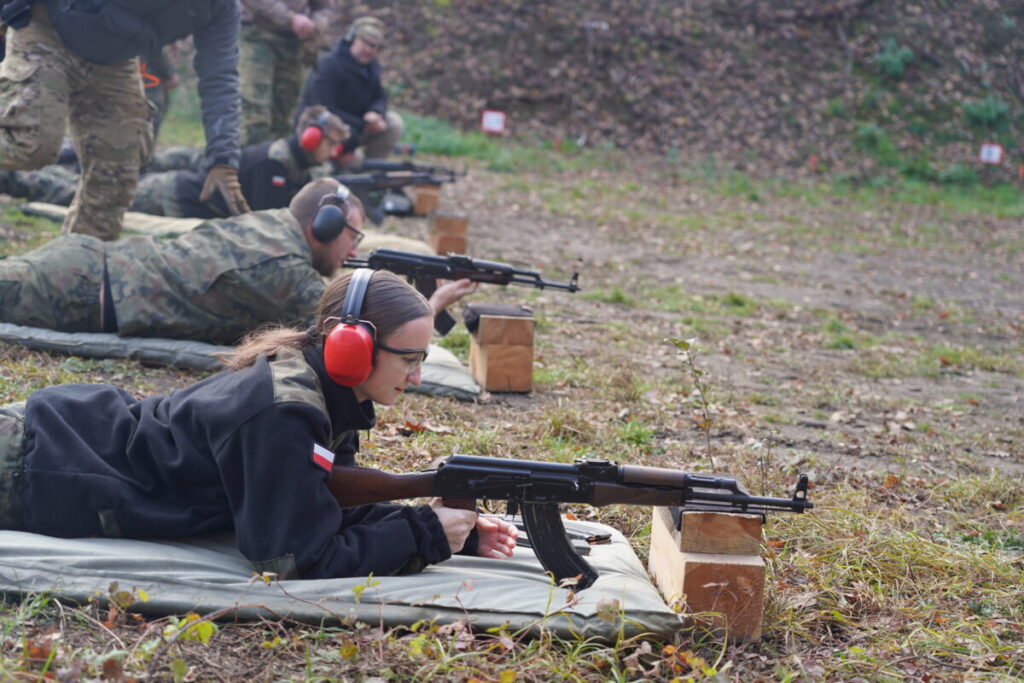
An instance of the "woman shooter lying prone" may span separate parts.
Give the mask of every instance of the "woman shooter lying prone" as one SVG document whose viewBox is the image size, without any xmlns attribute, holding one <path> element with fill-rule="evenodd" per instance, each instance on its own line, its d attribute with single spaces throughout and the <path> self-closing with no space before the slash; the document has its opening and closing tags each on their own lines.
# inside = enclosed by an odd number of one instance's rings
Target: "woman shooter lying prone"
<svg viewBox="0 0 1024 683">
<path fill-rule="evenodd" d="M 426 300 L 402 279 L 388 272 L 361 269 L 335 279 L 321 296 L 316 325 L 306 331 L 277 328 L 254 333 L 227 359 L 229 369 L 171 394 L 135 400 L 127 392 L 109 385 L 59 385 L 34 392 L 26 402 L 0 407 L 0 527 L 63 537 L 111 536 L 132 538 L 181 537 L 234 529 L 240 551 L 261 571 L 275 571 L 280 578 L 321 578 L 410 573 L 444 560 L 467 545 L 484 557 L 511 556 L 516 542 L 516 527 L 502 520 L 444 506 L 437 500 L 425 505 L 376 504 L 343 508 L 327 488 L 333 465 L 353 465 L 360 431 L 375 426 L 374 404 L 392 405 L 408 384 L 417 384 L 432 332 L 433 314 Z"/>
</svg>

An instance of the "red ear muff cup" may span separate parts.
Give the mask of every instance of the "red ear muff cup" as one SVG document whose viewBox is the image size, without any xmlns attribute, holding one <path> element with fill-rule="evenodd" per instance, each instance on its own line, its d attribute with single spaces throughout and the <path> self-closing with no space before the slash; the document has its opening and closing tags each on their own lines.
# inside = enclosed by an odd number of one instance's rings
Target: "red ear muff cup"
<svg viewBox="0 0 1024 683">
<path fill-rule="evenodd" d="M 374 341 L 373 335 L 365 326 L 357 324 L 339 324 L 332 329 L 324 343 L 323 355 L 326 371 L 333 381 L 343 386 L 351 387 L 362 383 L 368 378 L 373 369 Z"/>
<path fill-rule="evenodd" d="M 316 126 L 308 126 L 303 132 L 299 140 L 301 148 L 308 152 L 314 151 L 319 145 L 323 139 L 324 134 L 322 129 Z"/>
</svg>

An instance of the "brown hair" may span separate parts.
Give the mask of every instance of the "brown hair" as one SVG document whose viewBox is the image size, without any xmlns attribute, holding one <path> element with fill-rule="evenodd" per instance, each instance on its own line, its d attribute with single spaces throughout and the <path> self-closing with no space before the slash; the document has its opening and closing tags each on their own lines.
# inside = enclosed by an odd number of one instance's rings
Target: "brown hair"
<svg viewBox="0 0 1024 683">
<path fill-rule="evenodd" d="M 299 117 L 295 131 L 296 135 L 301 136 L 305 129 L 310 126 L 319 121 L 321 127 L 325 127 L 331 131 L 346 138 L 350 136 L 351 132 L 349 128 L 338 116 L 331 112 L 324 105 L 315 105 L 303 109 Z"/>
<path fill-rule="evenodd" d="M 278 326 L 256 331 L 248 335 L 234 351 L 221 358 L 230 369 L 240 369 L 250 366 L 261 356 L 272 356 L 284 349 L 291 348 L 296 349 L 319 344 L 339 321 L 353 271 L 349 271 L 329 283 L 320 299 L 314 326 L 306 330 Z M 433 314 L 428 301 L 401 277 L 388 271 L 379 270 L 373 273 L 366 292 L 359 318 L 372 324 L 377 332 L 377 339 L 381 340 L 409 321 Z"/>
<path fill-rule="evenodd" d="M 347 202 L 343 203 L 333 196 L 341 183 L 330 177 L 323 177 L 312 180 L 299 190 L 289 203 L 289 209 L 300 225 L 304 227 L 310 224 L 317 211 L 323 203 L 329 203 L 340 207 L 348 220 L 349 212 L 353 209 L 358 210 L 365 218 L 365 212 L 362 202 L 354 193 L 350 193 Z"/>
</svg>

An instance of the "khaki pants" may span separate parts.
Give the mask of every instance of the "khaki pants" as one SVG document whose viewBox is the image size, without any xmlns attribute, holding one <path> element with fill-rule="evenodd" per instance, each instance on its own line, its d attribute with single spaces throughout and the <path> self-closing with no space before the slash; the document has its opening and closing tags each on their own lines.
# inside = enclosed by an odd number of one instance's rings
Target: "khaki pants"
<svg viewBox="0 0 1024 683">
<path fill-rule="evenodd" d="M 24 473 L 24 419 L 25 401 L 0 406 L 0 529 L 18 529 L 22 527 L 22 508 L 21 495 Z"/>
<path fill-rule="evenodd" d="M 7 33 L 7 56 L 0 65 L 0 170 L 23 170 L 39 168 L 56 160 L 66 126 L 69 126 L 82 168 L 79 189 L 63 227 L 65 233 L 83 233 L 109 240 L 119 236 L 123 213 L 131 201 L 141 164 L 148 158 L 152 146 L 151 109 L 144 95 L 136 59 L 108 66 L 82 60 L 66 48 L 53 28 L 42 2 L 35 4 L 30 25 Z"/>
</svg>

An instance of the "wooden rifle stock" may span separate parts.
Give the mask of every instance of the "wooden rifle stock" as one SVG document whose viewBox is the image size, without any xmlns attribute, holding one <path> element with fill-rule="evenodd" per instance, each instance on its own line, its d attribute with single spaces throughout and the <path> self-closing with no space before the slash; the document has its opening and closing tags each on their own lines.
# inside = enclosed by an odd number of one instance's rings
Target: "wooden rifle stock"
<svg viewBox="0 0 1024 683">
<path fill-rule="evenodd" d="M 343 508 L 395 500 L 432 496 L 435 471 L 428 471 L 405 474 L 394 474 L 375 469 L 351 466 L 338 466 L 333 469 L 328 482 L 328 487 L 334 497 Z"/>
</svg>

